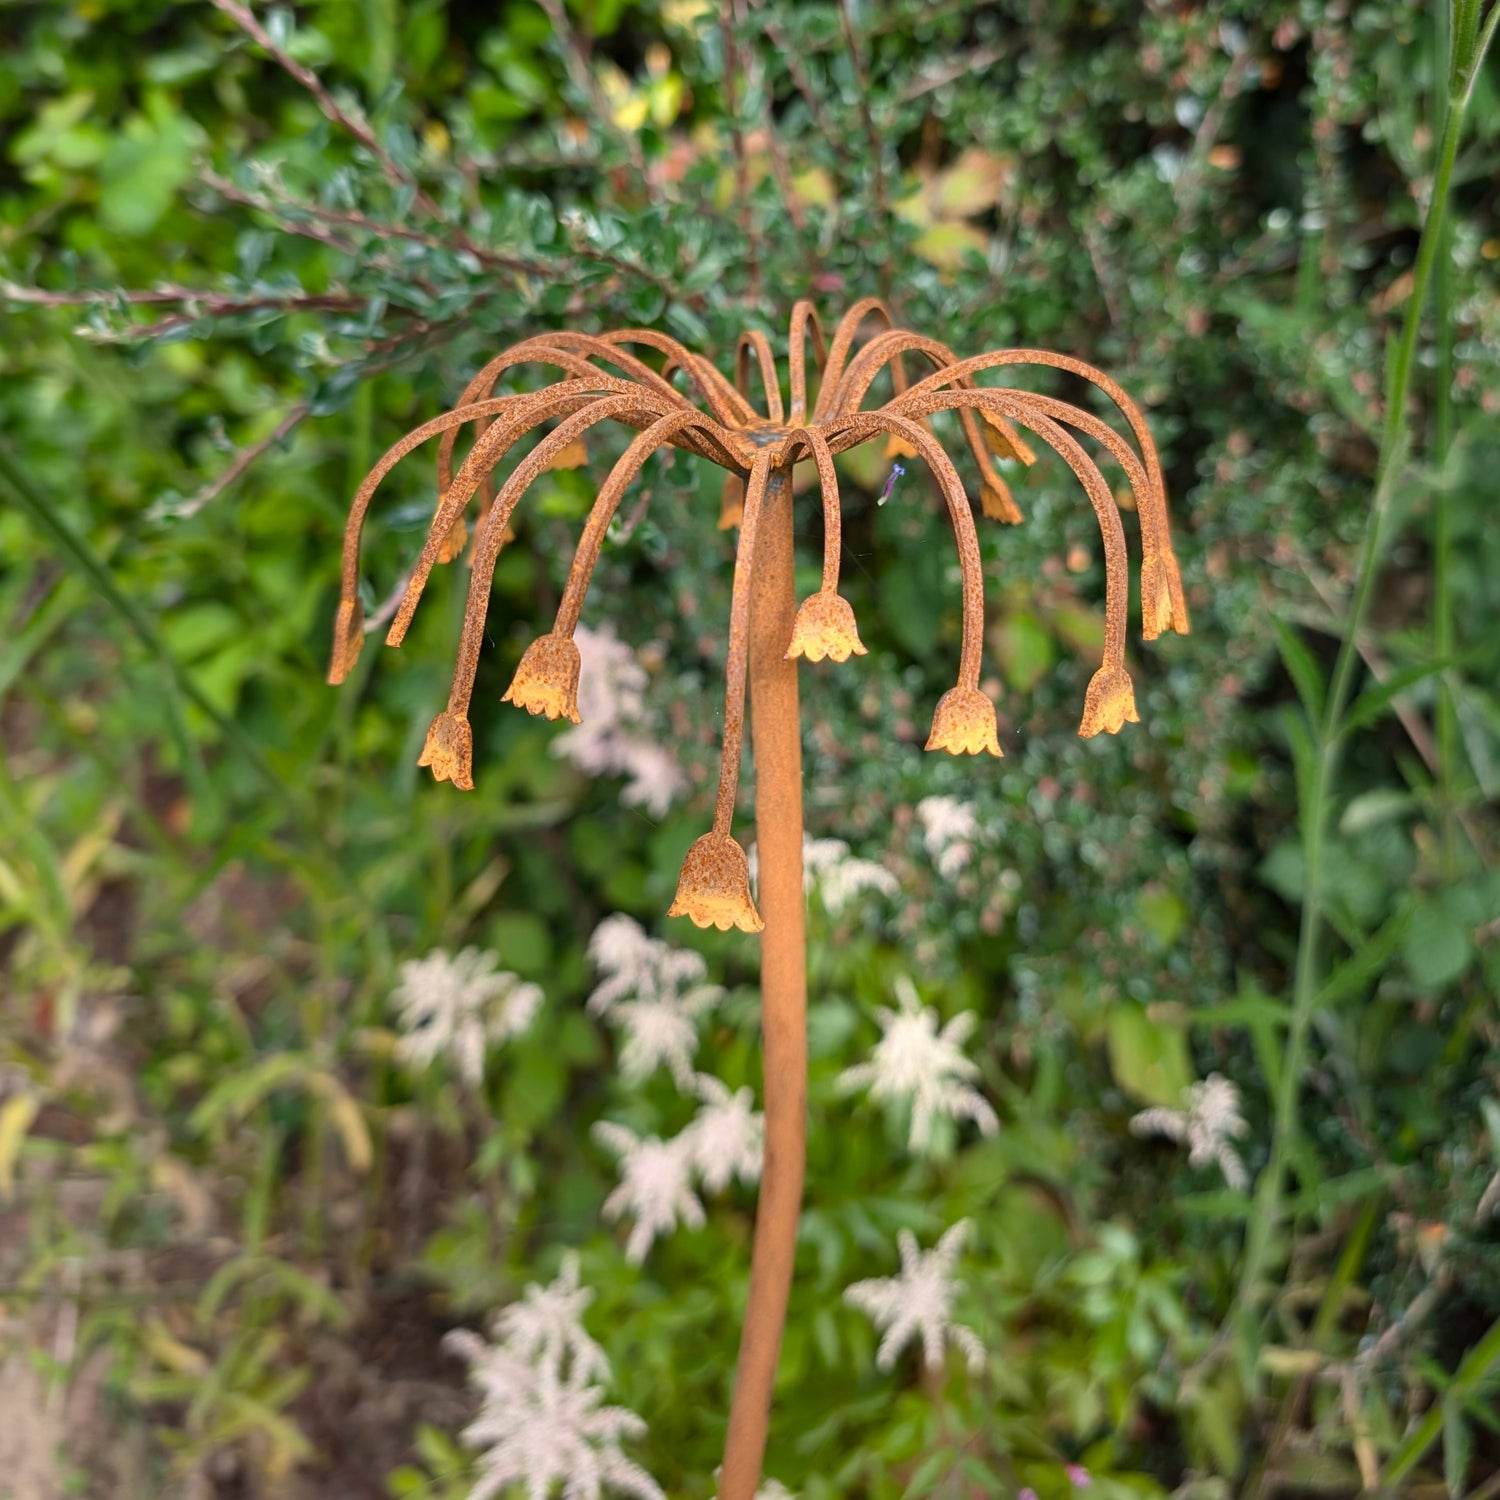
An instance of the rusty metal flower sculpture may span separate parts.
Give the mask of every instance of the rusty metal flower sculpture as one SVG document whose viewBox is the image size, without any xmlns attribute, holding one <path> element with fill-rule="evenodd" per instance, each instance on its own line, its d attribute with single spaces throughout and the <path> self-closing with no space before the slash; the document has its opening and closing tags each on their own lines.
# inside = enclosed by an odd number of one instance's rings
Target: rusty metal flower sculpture
<svg viewBox="0 0 1500 1500">
<path fill-rule="evenodd" d="M 725 1453 L 721 1500 L 750 1500 L 757 1484 L 790 1285 L 804 1167 L 806 1070 L 802 802 L 797 663 L 865 654 L 851 606 L 840 594 L 841 504 L 833 458 L 856 445 L 884 437 L 890 458 L 923 458 L 938 483 L 954 528 L 961 574 L 962 634 L 956 685 L 937 702 L 927 749 L 1001 756 L 995 708 L 979 685 L 985 608 L 974 514 L 955 465 L 927 423 L 938 411 L 956 411 L 980 477 L 982 515 L 1011 524 L 1023 518 L 993 457 L 1035 461 L 1022 430 L 1056 451 L 1079 479 L 1098 520 L 1106 572 L 1104 659 L 1086 691 L 1079 734 L 1113 733 L 1138 718 L 1125 656 L 1129 584 L 1126 541 L 1116 498 L 1075 433 L 1097 442 L 1125 471 L 1140 519 L 1142 635 L 1189 630 L 1159 461 L 1142 413 L 1113 379 L 1078 359 L 1037 349 L 1004 350 L 962 360 L 940 342 L 895 328 L 881 302 L 856 302 L 826 341 L 812 304 L 801 300 L 791 313 L 787 404 L 769 339 L 758 330 L 740 336 L 733 382 L 706 359 L 657 331 L 637 329 L 592 336 L 562 332 L 527 339 L 489 361 L 472 379 L 455 408 L 408 433 L 381 458 L 355 495 L 347 528 L 329 681 L 342 682 L 357 658 L 365 631 L 358 597 L 360 533 L 375 490 L 397 462 L 429 438 L 439 437 L 437 511 L 386 638 L 400 646 L 434 565 L 460 556 L 468 539 L 466 512 L 477 506 L 467 606 L 448 706 L 433 719 L 419 762 L 465 791 L 473 788 L 472 735 L 467 717 L 497 560 L 522 494 L 544 470 L 584 462 L 583 436 L 601 423 L 615 422 L 638 432 L 612 468 L 589 513 L 553 627 L 527 648 L 504 699 L 534 714 L 578 722 L 579 652 L 573 638 L 604 537 L 625 491 L 651 454 L 666 445 L 698 454 L 728 470 L 719 525 L 739 527 L 729 621 L 722 757 L 713 825 L 688 851 L 670 912 L 702 925 L 761 934 L 766 1162 L 757 1214 L 748 1302 Z M 974 377 L 987 370 L 1020 365 L 1053 367 L 1088 381 L 1115 402 L 1136 443 L 1079 406 L 1022 390 L 980 386 Z M 799 605 L 794 592 L 791 468 L 803 457 L 815 464 L 821 495 L 824 549 L 821 586 Z M 759 906 L 752 896 L 746 854 L 733 832 L 748 684 L 756 774 Z M 528 364 L 552 367 L 564 377 L 534 394 L 495 395 L 505 373 Z M 555 422 L 494 490 L 491 475 L 513 449 L 547 422 Z M 882 373 L 890 376 L 894 397 L 869 410 L 863 404 Z M 455 474 L 455 445 L 466 426 L 477 435 Z M 933 366 L 913 384 L 904 367 L 908 355 Z M 753 366 L 763 391 L 763 413 L 749 399 Z M 818 374 L 815 400 L 808 390 L 809 345 Z M 858 343 L 871 322 L 884 329 Z"/>
</svg>

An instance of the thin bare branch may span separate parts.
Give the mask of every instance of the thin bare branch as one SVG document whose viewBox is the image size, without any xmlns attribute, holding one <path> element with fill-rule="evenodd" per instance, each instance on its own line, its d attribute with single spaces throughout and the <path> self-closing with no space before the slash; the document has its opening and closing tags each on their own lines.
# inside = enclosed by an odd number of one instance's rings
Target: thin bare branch
<svg viewBox="0 0 1500 1500">
<path fill-rule="evenodd" d="M 1005 49 L 1000 47 L 984 47 L 963 55 L 937 69 L 919 75 L 909 83 L 899 96 L 902 102 L 910 102 L 960 79 L 987 68 L 1005 56 Z"/>
<path fill-rule="evenodd" d="M 234 458 L 218 477 L 204 486 L 171 513 L 178 518 L 187 518 L 196 514 L 236 482 L 261 455 L 281 443 L 298 424 L 310 413 L 310 403 L 298 402 L 290 408 L 270 434 L 257 442 L 239 448 Z"/>
<path fill-rule="evenodd" d="M 443 213 L 412 175 L 397 163 L 381 145 L 366 121 L 344 109 L 332 96 L 315 73 L 292 57 L 276 43 L 249 7 L 238 0 L 211 0 L 212 4 L 245 32 L 285 71 L 310 94 L 326 118 L 346 131 L 370 152 L 391 184 L 413 192 L 413 200 L 428 216 L 441 223 L 446 223 Z"/>
<path fill-rule="evenodd" d="M 625 148 L 633 169 L 644 183 L 647 175 L 645 163 L 638 140 L 632 133 L 615 125 L 612 111 L 591 66 L 589 50 L 575 28 L 561 0 L 539 0 L 561 45 L 566 67 L 576 89 L 589 100 L 599 126 L 615 136 Z"/>
<path fill-rule="evenodd" d="M 760 295 L 761 269 L 755 241 L 747 144 L 738 114 L 740 65 L 735 30 L 738 13 L 737 0 L 722 0 L 720 19 L 726 113 L 730 119 L 736 168 L 736 192 L 740 230 L 746 243 L 749 290 L 752 297 Z"/>
<path fill-rule="evenodd" d="M 850 12 L 849 0 L 838 0 L 838 10 L 842 29 L 855 73 L 860 114 L 872 170 L 873 203 L 876 232 L 884 235 L 889 219 L 887 182 L 885 176 L 883 144 L 869 104 L 870 91 L 868 71 L 863 44 L 855 30 Z M 888 261 L 881 264 L 882 295 L 889 306 L 893 297 Z"/>
</svg>

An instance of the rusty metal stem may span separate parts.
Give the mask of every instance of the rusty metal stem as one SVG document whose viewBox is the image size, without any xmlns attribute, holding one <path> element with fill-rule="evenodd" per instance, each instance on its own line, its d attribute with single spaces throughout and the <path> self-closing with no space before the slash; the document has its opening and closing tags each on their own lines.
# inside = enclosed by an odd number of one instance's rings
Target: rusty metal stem
<svg viewBox="0 0 1500 1500">
<path fill-rule="evenodd" d="M 790 1293 L 805 1165 L 806 1113 L 806 948 L 802 856 L 803 822 L 797 662 L 785 660 L 796 608 L 793 560 L 792 492 L 789 466 L 775 470 L 768 483 L 754 568 L 750 624 L 751 737 L 756 777 L 756 834 L 759 864 L 758 907 L 766 925 L 761 937 L 766 1152 L 756 1216 L 749 1291 L 725 1447 L 718 1500 L 752 1500 L 761 1476 L 775 1376 Z"/>
</svg>

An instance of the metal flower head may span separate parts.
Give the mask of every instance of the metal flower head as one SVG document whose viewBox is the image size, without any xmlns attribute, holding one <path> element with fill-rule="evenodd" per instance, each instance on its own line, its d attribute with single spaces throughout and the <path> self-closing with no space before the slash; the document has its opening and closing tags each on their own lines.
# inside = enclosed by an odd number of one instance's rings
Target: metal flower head
<svg viewBox="0 0 1500 1500">
<path fill-rule="evenodd" d="M 475 375 L 455 407 L 404 436 L 378 462 L 355 495 L 346 535 L 330 682 L 343 681 L 357 657 L 363 630 L 359 601 L 359 546 L 364 519 L 377 487 L 398 461 L 428 439 L 438 438 L 436 514 L 388 633 L 387 644 L 400 646 L 434 565 L 460 555 L 468 536 L 466 511 L 477 506 L 466 614 L 447 708 L 434 719 L 421 758 L 438 779 L 472 787 L 472 737 L 467 719 L 496 563 L 521 496 L 543 471 L 585 461 L 584 434 L 607 421 L 636 431 L 598 492 L 581 537 L 553 627 L 529 647 L 504 698 L 532 713 L 578 722 L 579 655 L 574 636 L 603 540 L 625 492 L 651 454 L 665 445 L 696 453 L 728 470 L 719 525 L 739 528 L 729 625 L 722 760 L 713 828 L 689 850 L 673 910 L 702 925 L 760 930 L 742 849 L 731 833 L 743 739 L 751 594 L 759 521 L 797 459 L 811 459 L 819 478 L 824 538 L 822 584 L 797 610 L 786 637 L 786 658 L 841 662 L 865 652 L 850 604 L 838 593 L 842 506 L 833 458 L 858 444 L 884 438 L 889 456 L 923 459 L 936 480 L 953 523 L 961 575 L 962 631 L 957 683 L 937 704 L 928 749 L 1001 755 L 994 706 L 979 686 L 985 611 L 974 511 L 952 459 L 928 425 L 935 413 L 955 411 L 980 478 L 981 515 L 1013 524 L 1023 517 L 993 457 L 1034 462 L 1022 429 L 1055 450 L 1076 474 L 1096 514 L 1104 551 L 1106 584 L 1104 661 L 1088 687 L 1079 734 L 1113 733 L 1137 717 L 1125 656 L 1128 579 L 1125 535 L 1115 497 L 1075 433 L 1098 442 L 1125 471 L 1141 522 L 1142 633 L 1146 639 L 1189 628 L 1182 586 L 1172 547 L 1160 464 L 1141 411 L 1108 375 L 1073 357 L 1032 349 L 1003 350 L 963 360 L 940 342 L 894 328 L 883 304 L 868 298 L 851 307 L 826 341 L 811 302 L 797 302 L 791 316 L 786 402 L 770 340 L 758 330 L 740 336 L 733 382 L 706 359 L 656 330 L 634 329 L 593 336 L 562 331 L 527 339 L 494 358 Z M 975 383 L 981 372 L 1017 365 L 1049 366 L 1089 381 L 1117 405 L 1138 446 L 1090 413 L 1053 397 Z M 506 372 L 528 364 L 552 367 L 562 377 L 534 394 L 495 395 Z M 521 457 L 497 491 L 491 478 L 513 449 L 547 423 L 556 424 Z M 884 373 L 892 380 L 892 399 L 866 410 L 867 393 Z M 472 427 L 475 440 L 455 474 L 454 455 L 460 432 Z M 904 368 L 907 356 L 923 360 L 932 372 L 912 384 Z M 764 410 L 750 402 L 752 368 L 759 375 Z M 818 373 L 815 398 L 808 391 L 809 347 Z M 859 343 L 871 323 L 884 326 Z"/>
</svg>

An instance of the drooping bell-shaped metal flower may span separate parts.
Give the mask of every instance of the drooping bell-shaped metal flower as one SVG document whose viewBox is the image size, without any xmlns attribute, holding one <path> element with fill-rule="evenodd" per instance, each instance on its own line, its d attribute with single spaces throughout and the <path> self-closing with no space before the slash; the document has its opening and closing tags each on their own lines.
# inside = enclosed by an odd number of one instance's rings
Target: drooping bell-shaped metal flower
<svg viewBox="0 0 1500 1500">
<path fill-rule="evenodd" d="M 570 636 L 550 633 L 535 640 L 526 650 L 502 701 L 513 703 L 534 715 L 543 715 L 551 721 L 563 717 L 575 724 L 581 722 L 576 700 L 582 662 L 577 645 Z"/>
<path fill-rule="evenodd" d="M 461 555 L 469 535 L 469 529 L 464 515 L 460 513 L 442 540 L 438 553 L 437 560 L 440 564 L 450 563 Z"/>
<path fill-rule="evenodd" d="M 981 505 L 983 516 L 1011 525 L 1021 523 L 1024 518 L 1007 484 L 998 474 L 988 473 L 983 477 L 981 489 Z"/>
<path fill-rule="evenodd" d="M 418 762 L 419 766 L 430 768 L 436 781 L 449 781 L 460 790 L 473 790 L 472 765 L 473 744 L 471 727 L 465 715 L 446 709 L 437 715 L 430 724 Z"/>
<path fill-rule="evenodd" d="M 801 604 L 795 617 L 791 641 L 786 654 L 787 659 L 805 658 L 815 662 L 828 658 L 842 663 L 852 655 L 866 655 L 867 649 L 860 640 L 852 606 L 836 592 L 824 589 L 810 596 Z"/>
<path fill-rule="evenodd" d="M 749 933 L 762 932 L 764 925 L 750 893 L 748 858 L 740 844 L 728 834 L 711 831 L 694 842 L 683 861 L 676 895 L 667 915 L 687 917 L 697 925 L 725 931 L 733 927 Z"/>
<path fill-rule="evenodd" d="M 954 755 L 987 753 L 997 757 L 1004 755 L 999 745 L 996 710 L 990 699 L 977 688 L 958 686 L 944 694 L 935 710 L 931 733 L 925 748 L 929 750 L 945 750 Z"/>
<path fill-rule="evenodd" d="M 1150 641 L 1173 629 L 1184 634 L 1187 629 L 1187 613 L 1178 566 L 1171 549 L 1167 548 L 1161 553 L 1146 552 L 1141 563 L 1140 578 L 1142 606 L 1143 636 Z"/>
<path fill-rule="evenodd" d="M 722 531 L 739 527 L 743 515 L 745 491 L 743 478 L 737 473 L 729 473 L 724 480 L 721 495 L 721 506 L 717 528 Z"/>
<path fill-rule="evenodd" d="M 1085 704 L 1079 734 L 1083 737 L 1092 737 L 1102 732 L 1113 734 L 1119 732 L 1125 722 L 1139 722 L 1134 697 L 1132 680 L 1124 668 L 1105 665 L 1093 675 L 1086 691 Z"/>
</svg>

